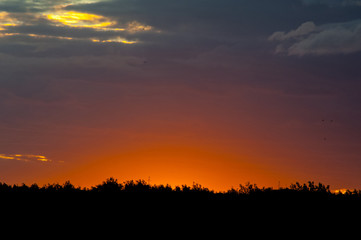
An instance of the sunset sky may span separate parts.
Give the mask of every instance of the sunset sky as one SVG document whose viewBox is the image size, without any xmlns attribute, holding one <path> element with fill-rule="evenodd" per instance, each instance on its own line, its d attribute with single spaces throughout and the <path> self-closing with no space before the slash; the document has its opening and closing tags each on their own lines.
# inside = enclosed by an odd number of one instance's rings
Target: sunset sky
<svg viewBox="0 0 361 240">
<path fill-rule="evenodd" d="M 361 0 L 0 0 L 0 181 L 12 184 L 50 183 L 70 181 L 76 185 L 92 187 L 111 176 L 121 181 L 133 179 L 143 179 L 153 184 L 190 185 L 195 182 L 214 190 L 225 190 L 250 181 L 260 186 L 285 187 L 297 181 L 302 182 L 310 180 L 330 185 L 334 189 L 342 188 L 361 189 Z"/>
</svg>

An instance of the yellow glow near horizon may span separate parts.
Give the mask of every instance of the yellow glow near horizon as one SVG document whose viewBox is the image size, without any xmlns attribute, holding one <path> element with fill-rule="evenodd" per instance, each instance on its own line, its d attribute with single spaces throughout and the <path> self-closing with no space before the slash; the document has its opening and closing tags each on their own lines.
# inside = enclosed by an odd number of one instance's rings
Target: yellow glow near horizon
<svg viewBox="0 0 361 240">
<path fill-rule="evenodd" d="M 48 19 L 54 22 L 58 22 L 64 25 L 72 27 L 85 28 L 91 28 L 103 30 L 110 26 L 115 24 L 116 22 L 112 21 L 108 18 L 99 15 L 77 12 L 73 11 L 69 11 L 67 12 L 62 12 L 45 14 Z"/>
<path fill-rule="evenodd" d="M 340 189 L 337 189 L 333 191 L 335 194 L 343 194 L 348 193 L 346 192 L 351 190 L 344 188 Z"/>
</svg>

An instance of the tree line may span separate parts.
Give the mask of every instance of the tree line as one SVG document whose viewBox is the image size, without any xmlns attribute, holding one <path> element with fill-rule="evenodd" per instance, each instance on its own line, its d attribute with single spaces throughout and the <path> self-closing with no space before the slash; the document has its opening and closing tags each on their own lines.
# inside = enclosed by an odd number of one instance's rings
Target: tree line
<svg viewBox="0 0 361 240">
<path fill-rule="evenodd" d="M 238 188 L 232 188 L 226 191 L 220 192 L 216 192 L 194 182 L 192 186 L 184 185 L 173 187 L 169 185 L 152 185 L 143 180 L 132 180 L 120 182 L 116 179 L 111 177 L 99 184 L 88 188 L 73 185 L 69 180 L 62 184 L 57 183 L 51 184 L 47 184 L 40 186 L 37 184 L 28 185 L 24 184 L 18 185 L 15 184 L 11 185 L 0 182 L 0 195 L 4 195 L 14 193 L 50 193 L 95 194 L 115 194 L 125 196 L 133 194 L 148 194 L 148 196 L 173 196 L 178 197 L 191 196 L 196 198 L 225 199 L 235 200 L 240 199 L 317 199 L 333 199 L 340 200 L 344 199 L 361 200 L 361 190 L 348 190 L 344 192 L 332 192 L 329 185 L 325 185 L 321 183 L 317 183 L 310 181 L 302 184 L 298 182 L 292 184 L 288 187 L 275 189 L 270 187 L 258 187 L 257 184 L 246 183 L 245 185 L 240 184 Z"/>
</svg>

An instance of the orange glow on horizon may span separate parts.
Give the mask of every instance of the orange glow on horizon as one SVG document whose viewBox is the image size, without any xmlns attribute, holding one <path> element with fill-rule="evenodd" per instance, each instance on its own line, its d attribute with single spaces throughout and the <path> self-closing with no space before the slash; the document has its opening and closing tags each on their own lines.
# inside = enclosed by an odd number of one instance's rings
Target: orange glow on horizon
<svg viewBox="0 0 361 240">
<path fill-rule="evenodd" d="M 192 186 L 194 182 L 215 191 L 226 191 L 232 187 L 237 188 L 240 184 L 244 184 L 249 181 L 254 182 L 260 185 L 270 186 L 275 185 L 276 181 L 270 182 L 270 180 L 274 174 L 272 170 L 251 162 L 256 162 L 251 157 L 234 155 L 214 149 L 207 149 L 199 147 L 191 147 L 188 145 L 169 145 L 164 144 L 163 146 L 151 146 L 131 149 L 117 153 L 114 152 L 106 154 L 110 149 L 103 150 L 104 156 L 98 156 L 102 153 L 93 154 L 88 157 L 83 156 L 88 160 L 76 168 L 67 173 L 67 177 L 75 183 L 81 186 L 90 187 L 100 183 L 109 177 L 114 177 L 120 181 L 135 180 L 142 179 L 146 181 L 150 180 L 151 185 L 169 184 L 173 187 L 185 185 Z"/>
</svg>

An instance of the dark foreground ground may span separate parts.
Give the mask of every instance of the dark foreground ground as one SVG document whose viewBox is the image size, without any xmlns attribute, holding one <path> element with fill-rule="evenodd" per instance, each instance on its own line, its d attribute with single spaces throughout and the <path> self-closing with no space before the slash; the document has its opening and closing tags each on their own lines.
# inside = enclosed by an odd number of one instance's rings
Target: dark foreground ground
<svg viewBox="0 0 361 240">
<path fill-rule="evenodd" d="M 239 188 L 220 193 L 212 191 L 197 184 L 172 188 L 166 185 L 151 186 L 142 180 L 119 183 L 116 179 L 110 178 L 100 184 L 88 189 L 73 186 L 69 181 L 63 184 L 50 184 L 40 187 L 35 184 L 30 186 L 24 185 L 8 185 L 0 182 L 0 214 L 2 222 L 18 230 L 11 232 L 15 235 L 25 231 L 28 236 L 36 235 L 40 233 L 52 233 L 46 237 L 52 239 L 59 235 L 65 238 L 75 238 L 71 233 L 79 233 L 79 238 L 99 237 L 103 239 L 114 238 L 144 238 L 164 236 L 168 239 L 179 238 L 196 238 L 203 239 L 211 237 L 223 239 L 251 237 L 256 239 L 265 237 L 269 238 L 284 235 L 288 238 L 295 238 L 299 237 L 316 238 L 334 237 L 340 235 L 344 239 L 348 233 L 352 234 L 359 229 L 360 222 L 361 192 L 356 190 L 340 194 L 332 193 L 328 186 L 311 182 L 303 184 L 296 183 L 287 188 L 278 189 L 266 188 L 260 188 L 253 184 L 240 185 Z M 7 226 L 3 224 L 0 229 L 7 230 Z M 64 233 L 71 234 L 64 237 Z"/>
</svg>

